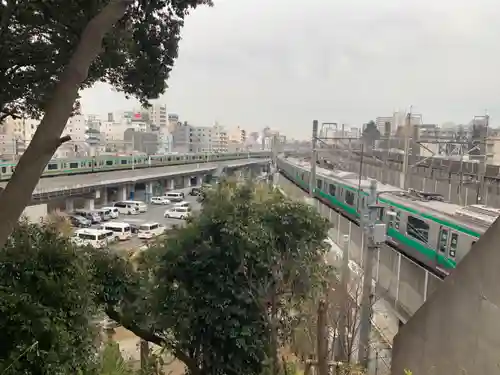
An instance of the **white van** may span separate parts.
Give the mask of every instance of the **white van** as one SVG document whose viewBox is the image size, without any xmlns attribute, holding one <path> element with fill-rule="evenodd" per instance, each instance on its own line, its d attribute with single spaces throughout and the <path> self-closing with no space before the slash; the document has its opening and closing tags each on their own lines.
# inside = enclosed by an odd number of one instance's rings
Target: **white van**
<svg viewBox="0 0 500 375">
<path fill-rule="evenodd" d="M 171 203 L 170 200 L 166 199 L 168 198 L 164 196 L 156 196 L 151 198 L 151 204 L 162 205 L 167 205 Z"/>
<path fill-rule="evenodd" d="M 133 215 L 139 214 L 139 211 L 136 206 L 128 203 L 122 202 L 116 202 L 114 205 L 118 210 L 120 214 Z"/>
<path fill-rule="evenodd" d="M 108 244 L 113 242 L 118 241 L 117 235 L 116 237 L 114 233 L 112 230 L 110 230 L 102 229 L 106 236 L 106 241 L 107 239 Z"/>
<path fill-rule="evenodd" d="M 120 213 L 118 208 L 116 207 L 111 207 L 105 206 L 107 207 L 103 207 L 100 209 L 109 210 L 110 212 L 110 217 L 113 219 L 118 218 L 119 214 Z"/>
<path fill-rule="evenodd" d="M 162 225 L 158 223 L 144 223 L 139 226 L 138 231 L 138 238 L 141 239 L 150 239 L 156 236 L 163 234 L 165 231 L 165 227 Z"/>
<path fill-rule="evenodd" d="M 111 231 L 114 233 L 115 239 L 116 240 L 127 240 L 131 238 L 131 228 L 129 224 L 121 222 L 107 222 L 109 223 L 102 224 L 101 227 L 102 229 Z"/>
<path fill-rule="evenodd" d="M 173 202 L 180 202 L 184 200 L 184 193 L 180 192 L 167 192 L 164 196 L 168 199 Z"/>
<path fill-rule="evenodd" d="M 191 211 L 190 207 L 172 207 L 172 208 L 165 211 L 164 216 L 166 218 L 185 219 L 191 215 Z"/>
<path fill-rule="evenodd" d="M 74 241 L 83 245 L 90 245 L 98 249 L 106 247 L 108 240 L 107 231 L 99 229 L 91 229 L 85 228 L 87 229 L 79 229 L 75 231 L 74 235 L 77 239 L 74 240 Z"/>
<path fill-rule="evenodd" d="M 144 202 L 140 201 L 122 201 L 123 203 L 132 205 L 137 208 L 137 210 L 141 213 L 143 213 L 147 211 L 147 206 Z"/>
<path fill-rule="evenodd" d="M 176 203 L 172 206 L 177 208 L 178 207 L 191 208 L 191 204 L 190 203 L 186 201 L 183 201 L 181 202 Z"/>
</svg>

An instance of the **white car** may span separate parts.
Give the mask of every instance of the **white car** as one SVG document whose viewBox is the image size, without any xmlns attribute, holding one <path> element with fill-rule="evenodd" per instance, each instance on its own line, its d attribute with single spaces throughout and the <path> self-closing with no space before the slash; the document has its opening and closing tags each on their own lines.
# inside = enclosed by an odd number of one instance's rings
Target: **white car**
<svg viewBox="0 0 500 375">
<path fill-rule="evenodd" d="M 157 196 L 151 198 L 151 204 L 160 205 L 167 205 L 171 203 L 171 201 L 164 196 Z"/>
<path fill-rule="evenodd" d="M 109 210 L 110 212 L 110 216 L 113 220 L 114 219 L 118 218 L 119 214 L 119 211 L 117 207 L 111 207 L 105 206 L 107 207 L 102 207 L 102 210 Z"/>
<path fill-rule="evenodd" d="M 188 207 L 174 207 L 165 211 L 164 216 L 166 218 L 170 218 L 179 219 L 183 220 L 190 216 L 192 210 Z"/>
</svg>

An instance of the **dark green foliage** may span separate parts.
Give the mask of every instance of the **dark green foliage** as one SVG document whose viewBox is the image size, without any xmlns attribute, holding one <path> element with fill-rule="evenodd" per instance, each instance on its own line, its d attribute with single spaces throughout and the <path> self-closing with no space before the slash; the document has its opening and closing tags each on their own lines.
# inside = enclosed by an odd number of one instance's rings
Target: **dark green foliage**
<svg viewBox="0 0 500 375">
<path fill-rule="evenodd" d="M 269 358 L 275 358 L 281 335 L 294 324 L 292 310 L 300 310 L 302 301 L 321 283 L 324 267 L 322 242 L 329 226 L 312 208 L 289 200 L 271 189 L 223 182 L 206 191 L 203 211 L 184 228 L 172 230 L 164 241 L 154 245 L 131 262 L 110 251 L 85 249 L 75 250 L 69 242 L 59 237 L 49 228 L 25 225 L 16 230 L 5 249 L 0 254 L 0 328 L 10 340 L 3 340 L 0 349 L 0 371 L 10 365 L 13 372 L 23 374 L 96 374 L 100 363 L 104 373 L 112 374 L 110 362 L 121 363 L 115 347 L 107 347 L 106 362 L 96 356 L 95 333 L 88 321 L 100 310 L 145 340 L 162 346 L 186 364 L 189 373 L 196 375 L 262 375 Z M 120 364 L 116 370 L 129 371 Z"/>
<path fill-rule="evenodd" d="M 165 338 L 171 347 L 176 347 L 192 359 L 203 374 L 262 374 L 265 358 L 272 354 L 270 349 L 271 320 L 269 305 L 271 295 L 276 295 L 280 320 L 277 325 L 288 322 L 292 300 L 297 300 L 309 293 L 317 279 L 323 261 L 321 255 L 322 248 L 321 241 L 325 238 L 328 225 L 311 208 L 285 199 L 280 195 L 266 189 L 260 190 L 250 185 L 238 186 L 225 182 L 206 192 L 203 212 L 186 227 L 171 235 L 157 252 L 163 252 L 151 266 L 155 267 L 151 284 L 155 286 L 153 307 L 158 315 L 155 320 L 155 333 Z"/>
<path fill-rule="evenodd" d="M 59 77 L 74 52 L 82 32 L 88 22 L 106 6 L 109 0 L 46 0 L 10 1 L 0 2 L 0 98 L 0 121 L 9 115 L 19 116 L 25 113 L 33 117 L 38 117 L 44 109 Z M 103 51 L 91 67 L 88 78 L 82 88 L 89 87 L 97 81 L 107 82 L 127 95 L 137 97 L 142 104 L 147 104 L 148 99 L 155 98 L 165 91 L 167 79 L 178 53 L 178 44 L 183 23 L 188 10 L 202 4 L 211 4 L 210 0 L 145 0 L 135 2 L 111 34 L 106 37 L 103 44 Z"/>
<path fill-rule="evenodd" d="M 87 258 L 76 251 L 69 241 L 57 235 L 54 231 L 34 225 L 23 224 L 13 233 L 5 247 L 0 252 L 0 330 L 2 338 L 0 348 L 0 373 L 9 367 L 8 374 L 76 374 L 80 371 L 86 371 L 93 366 L 95 358 L 95 332 L 91 327 L 90 321 L 96 311 L 94 300 L 93 285 L 87 271 Z"/>
</svg>

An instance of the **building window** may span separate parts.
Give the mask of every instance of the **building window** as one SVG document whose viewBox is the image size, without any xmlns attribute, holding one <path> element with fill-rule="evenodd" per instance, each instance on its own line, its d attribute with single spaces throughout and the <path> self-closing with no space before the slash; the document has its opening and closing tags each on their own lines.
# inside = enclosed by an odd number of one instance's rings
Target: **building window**
<svg viewBox="0 0 500 375">
<path fill-rule="evenodd" d="M 428 243 L 429 233 L 429 225 L 424 221 L 420 219 L 416 218 L 412 216 L 408 216 L 407 227 L 407 234 L 424 243 Z"/>
</svg>

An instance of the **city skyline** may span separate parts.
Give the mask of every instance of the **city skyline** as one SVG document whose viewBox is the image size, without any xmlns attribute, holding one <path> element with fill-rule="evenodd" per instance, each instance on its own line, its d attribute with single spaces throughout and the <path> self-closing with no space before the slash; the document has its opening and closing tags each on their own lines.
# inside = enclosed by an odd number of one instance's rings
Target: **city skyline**
<svg viewBox="0 0 500 375">
<path fill-rule="evenodd" d="M 481 114 L 488 108 L 494 127 L 496 118 L 500 116 L 500 105 L 497 100 L 500 81 L 496 74 L 500 53 L 496 40 L 500 33 L 499 27 L 493 21 L 498 11 L 485 0 L 475 2 L 455 1 L 452 6 L 447 2 L 415 1 L 399 4 L 386 0 L 375 3 L 364 0 L 339 4 L 317 0 L 307 2 L 276 0 L 272 2 L 241 0 L 218 0 L 213 8 L 203 7 L 196 10 L 187 18 L 180 46 L 180 54 L 171 75 L 168 92 L 160 98 L 172 110 L 199 125 L 211 124 L 216 120 L 224 124 L 239 124 L 250 131 L 256 131 L 267 125 L 293 137 L 303 139 L 309 136 L 312 119 L 350 124 L 361 124 L 398 108 L 402 110 L 413 104 L 415 111 L 425 114 L 427 119 L 439 124 L 447 121 L 464 122 L 474 114 Z M 91 114 L 106 111 L 105 105 L 111 109 L 129 106 L 123 96 L 100 85 L 82 93 L 82 104 Z"/>
</svg>

